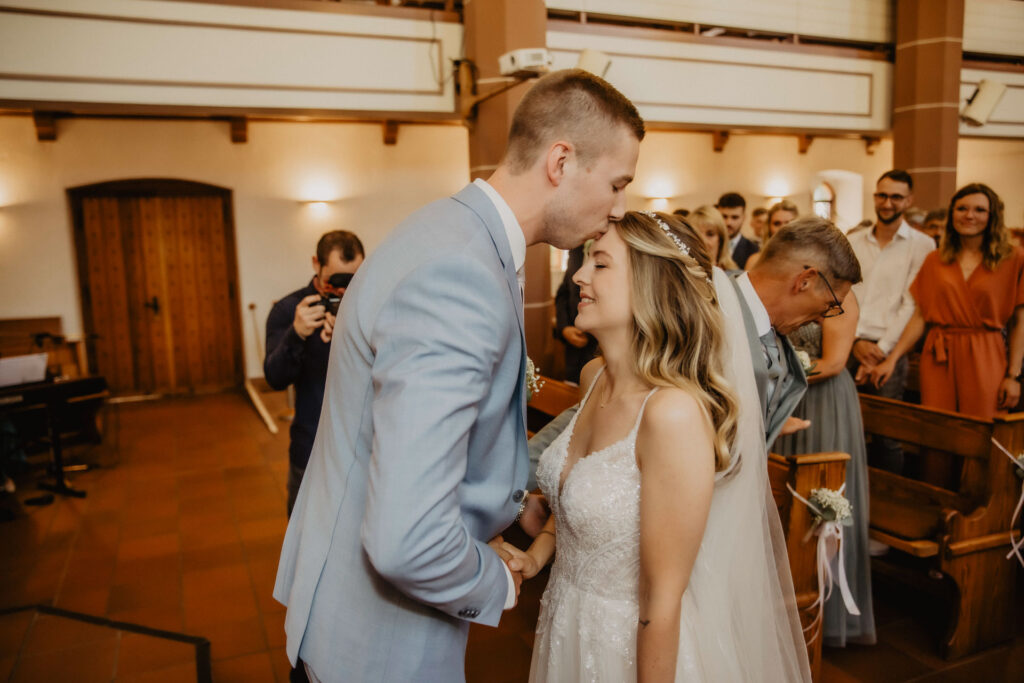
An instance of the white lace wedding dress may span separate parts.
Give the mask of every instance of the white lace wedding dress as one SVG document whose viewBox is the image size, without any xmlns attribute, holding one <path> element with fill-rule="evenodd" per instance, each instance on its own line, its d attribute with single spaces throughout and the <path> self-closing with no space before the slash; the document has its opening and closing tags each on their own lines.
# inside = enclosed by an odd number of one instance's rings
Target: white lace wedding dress
<svg viewBox="0 0 1024 683">
<path fill-rule="evenodd" d="M 729 470 L 718 474 L 705 532 L 682 604 L 676 681 L 734 682 L 755 681 L 811 681 L 778 515 L 768 487 L 763 425 L 743 323 L 734 292 L 720 271 L 715 271 L 716 286 L 728 329 L 729 344 L 724 358 L 730 379 L 736 383 L 742 404 L 739 429 Z M 531 665 L 530 682 L 544 683 L 606 682 L 628 683 L 637 677 L 636 641 L 638 622 L 640 473 L 635 458 L 636 436 L 649 393 L 629 434 L 619 442 L 581 458 L 559 486 L 576 417 L 542 455 L 537 468 L 537 481 L 550 503 L 556 522 L 556 559 L 542 601 Z"/>
</svg>

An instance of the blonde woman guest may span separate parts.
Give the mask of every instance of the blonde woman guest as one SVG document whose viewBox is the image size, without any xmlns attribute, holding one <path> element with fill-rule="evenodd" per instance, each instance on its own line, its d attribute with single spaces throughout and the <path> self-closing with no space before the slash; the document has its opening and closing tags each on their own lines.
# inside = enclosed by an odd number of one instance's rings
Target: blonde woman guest
<svg viewBox="0 0 1024 683">
<path fill-rule="evenodd" d="M 727 271 L 739 269 L 730 253 L 728 233 L 723 219 L 720 213 L 715 207 L 708 205 L 703 205 L 689 214 L 685 219 L 697 232 L 701 237 L 715 265 Z"/>
<path fill-rule="evenodd" d="M 809 680 L 807 657 L 792 597 L 792 585 L 779 530 L 777 512 L 767 496 L 764 431 L 749 347 L 737 294 L 722 270 L 714 270 L 697 232 L 668 214 L 629 213 L 596 241 L 575 279 L 582 291 L 577 326 L 596 337 L 604 355 L 585 366 L 580 382 L 585 395 L 573 419 L 541 456 L 536 478 L 552 506 L 552 516 L 526 553 L 506 544 L 512 569 L 532 578 L 559 550 L 542 602 L 531 668 L 530 681 L 680 681 Z"/>
<path fill-rule="evenodd" d="M 796 219 L 799 214 L 798 208 L 793 202 L 784 199 L 778 202 L 768 209 L 768 213 L 765 225 L 765 231 L 763 237 L 763 242 L 767 242 L 780 228 Z M 755 254 L 747 262 L 745 270 L 749 271 L 760 260 L 760 256 Z"/>
</svg>

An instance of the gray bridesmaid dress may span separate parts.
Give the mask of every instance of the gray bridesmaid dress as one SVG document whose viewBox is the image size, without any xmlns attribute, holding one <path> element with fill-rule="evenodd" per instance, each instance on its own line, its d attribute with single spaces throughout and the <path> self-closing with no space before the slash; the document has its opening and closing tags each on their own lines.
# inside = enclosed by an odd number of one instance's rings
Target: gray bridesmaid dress
<svg viewBox="0 0 1024 683">
<path fill-rule="evenodd" d="M 844 368 L 838 375 L 810 385 L 805 396 L 793 413 L 796 417 L 811 420 L 811 426 L 807 429 L 778 439 L 773 450 L 784 455 L 834 451 L 850 453 L 851 458 L 847 465 L 845 495 L 853 507 L 854 525 L 844 529 L 844 561 L 847 580 L 854 599 L 861 613 L 858 617 L 848 613 L 836 586 L 825 605 L 824 618 L 824 645 L 843 647 L 848 643 L 875 644 L 876 638 L 871 592 L 870 557 L 868 551 L 869 502 L 867 460 L 862 421 L 856 387 L 849 372 Z M 812 322 L 790 334 L 789 339 L 796 349 L 806 351 L 813 361 L 821 357 L 821 325 Z"/>
</svg>

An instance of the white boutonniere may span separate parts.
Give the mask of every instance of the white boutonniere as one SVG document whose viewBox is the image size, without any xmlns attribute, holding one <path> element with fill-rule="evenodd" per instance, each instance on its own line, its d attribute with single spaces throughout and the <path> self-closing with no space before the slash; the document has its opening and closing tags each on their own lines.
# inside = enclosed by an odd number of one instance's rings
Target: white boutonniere
<svg viewBox="0 0 1024 683">
<path fill-rule="evenodd" d="M 805 376 L 809 377 L 820 373 L 815 371 L 816 363 L 807 351 L 803 350 L 796 350 L 795 352 L 800 362 L 805 375 Z"/>
<path fill-rule="evenodd" d="M 527 393 L 527 403 L 532 399 L 533 395 L 540 391 L 544 383 L 536 369 L 535 365 L 531 359 L 527 356 L 526 365 L 526 371 L 525 378 Z"/>
</svg>

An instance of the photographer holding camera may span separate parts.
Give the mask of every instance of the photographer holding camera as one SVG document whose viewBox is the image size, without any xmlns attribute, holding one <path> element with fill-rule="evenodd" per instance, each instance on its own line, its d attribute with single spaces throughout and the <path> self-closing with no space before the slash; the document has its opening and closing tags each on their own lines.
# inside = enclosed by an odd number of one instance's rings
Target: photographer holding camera
<svg viewBox="0 0 1024 683">
<path fill-rule="evenodd" d="M 364 260 L 364 248 L 357 236 L 349 231 L 338 230 L 326 233 L 319 240 L 312 261 L 314 276 L 308 285 L 280 299 L 271 310 L 266 323 L 266 353 L 264 372 L 268 384 L 278 391 L 293 383 L 295 389 L 295 410 L 290 433 L 287 513 L 290 517 L 315 437 L 323 399 L 331 339 L 338 305 L 353 275 Z"/>
</svg>

